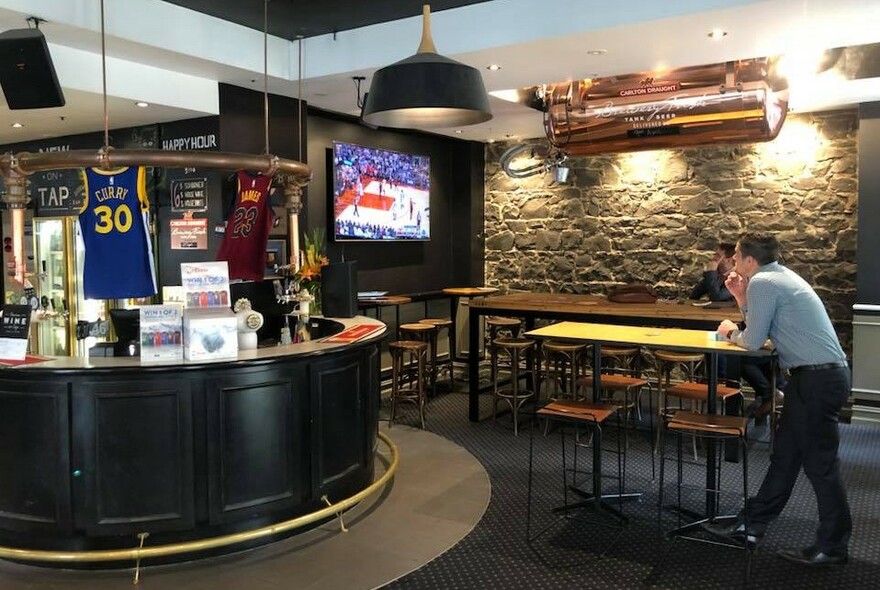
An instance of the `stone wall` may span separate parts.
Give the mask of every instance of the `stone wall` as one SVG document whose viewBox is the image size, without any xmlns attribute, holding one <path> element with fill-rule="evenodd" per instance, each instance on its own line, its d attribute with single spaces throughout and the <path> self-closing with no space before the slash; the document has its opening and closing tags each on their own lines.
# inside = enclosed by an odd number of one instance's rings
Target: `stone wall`
<svg viewBox="0 0 880 590">
<path fill-rule="evenodd" d="M 858 116 L 854 110 L 789 116 L 778 139 L 765 143 L 579 157 L 569 160 L 570 173 L 566 184 L 554 184 L 552 173 L 521 179 L 508 178 L 498 161 L 511 142 L 487 145 L 485 221 L 486 241 L 486 284 L 507 291 L 605 293 L 610 286 L 638 280 L 655 285 L 661 297 L 684 299 L 698 280 L 718 241 L 734 241 L 744 231 L 774 232 L 783 246 L 783 262 L 810 282 L 825 303 L 848 354 L 851 350 L 852 305 L 855 301 Z M 533 144 L 547 145 L 542 138 Z"/>
</svg>

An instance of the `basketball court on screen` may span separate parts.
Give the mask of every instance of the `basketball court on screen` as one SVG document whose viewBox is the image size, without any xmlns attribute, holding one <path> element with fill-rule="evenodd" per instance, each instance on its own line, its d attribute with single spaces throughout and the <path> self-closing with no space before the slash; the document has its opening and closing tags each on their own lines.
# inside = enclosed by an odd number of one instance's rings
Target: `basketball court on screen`
<svg viewBox="0 0 880 590">
<path fill-rule="evenodd" d="M 364 185 L 363 196 L 355 206 L 356 193 L 354 189 L 347 190 L 337 199 L 337 208 L 343 208 L 336 216 L 339 221 L 361 224 L 373 224 L 395 228 L 413 225 L 425 227 L 428 223 L 429 191 L 409 186 L 385 184 L 380 188 L 380 181 L 363 177 Z"/>
</svg>

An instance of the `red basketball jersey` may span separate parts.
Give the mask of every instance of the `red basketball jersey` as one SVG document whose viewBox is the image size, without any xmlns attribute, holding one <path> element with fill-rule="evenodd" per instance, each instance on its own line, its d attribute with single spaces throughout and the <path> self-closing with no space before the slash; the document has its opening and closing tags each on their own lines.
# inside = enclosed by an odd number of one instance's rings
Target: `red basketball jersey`
<svg viewBox="0 0 880 590">
<path fill-rule="evenodd" d="M 253 176 L 244 171 L 237 171 L 237 191 L 235 203 L 228 219 L 223 240 L 217 254 L 217 260 L 225 260 L 229 263 L 229 279 L 260 280 L 264 277 L 266 269 L 266 246 L 271 224 L 271 210 L 269 204 L 269 189 L 273 178 L 261 175 Z"/>
</svg>

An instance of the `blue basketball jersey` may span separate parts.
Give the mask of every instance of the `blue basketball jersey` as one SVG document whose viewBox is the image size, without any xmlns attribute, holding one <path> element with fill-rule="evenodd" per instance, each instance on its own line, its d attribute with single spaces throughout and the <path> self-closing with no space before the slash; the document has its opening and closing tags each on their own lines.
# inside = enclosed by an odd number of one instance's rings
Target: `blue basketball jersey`
<svg viewBox="0 0 880 590">
<path fill-rule="evenodd" d="M 146 191 L 145 167 L 124 167 L 108 171 L 95 168 L 86 168 L 83 175 L 85 188 L 84 201 L 79 216 L 79 226 L 85 249 L 84 274 L 84 296 L 91 299 L 114 299 L 150 296 L 157 293 L 151 240 L 149 234 L 149 203 Z"/>
</svg>

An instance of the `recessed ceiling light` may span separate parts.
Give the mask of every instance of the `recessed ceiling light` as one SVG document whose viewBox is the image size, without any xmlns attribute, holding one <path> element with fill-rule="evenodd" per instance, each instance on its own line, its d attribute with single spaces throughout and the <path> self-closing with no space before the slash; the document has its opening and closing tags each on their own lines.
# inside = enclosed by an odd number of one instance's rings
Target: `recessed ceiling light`
<svg viewBox="0 0 880 590">
<path fill-rule="evenodd" d="M 23 126 L 24 125 L 18 122 L 16 122 L 11 124 L 11 127 L 16 128 L 22 128 Z"/>
<path fill-rule="evenodd" d="M 727 32 L 719 28 L 714 28 L 707 36 L 714 40 L 719 40 L 727 36 Z"/>
<path fill-rule="evenodd" d="M 462 134 L 463 132 L 464 131 L 460 129 L 456 129 L 455 132 L 457 134 Z"/>
<path fill-rule="evenodd" d="M 487 69 L 491 71 L 497 71 L 501 69 L 502 68 L 501 65 L 497 64 L 491 64 L 487 66 Z"/>
<path fill-rule="evenodd" d="M 495 139 L 491 138 L 490 137 L 487 141 L 487 143 L 492 144 L 495 142 Z"/>
<path fill-rule="evenodd" d="M 606 49 L 595 49 L 593 50 L 588 50 L 586 51 L 587 55 L 596 56 L 603 55 L 607 54 L 608 50 Z"/>
<path fill-rule="evenodd" d="M 150 106 L 149 103 L 142 101 L 138 101 L 134 103 L 136 106 L 141 108 L 145 108 Z"/>
</svg>

